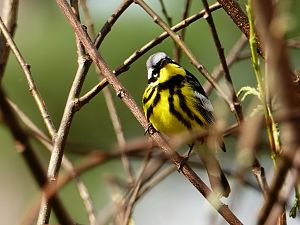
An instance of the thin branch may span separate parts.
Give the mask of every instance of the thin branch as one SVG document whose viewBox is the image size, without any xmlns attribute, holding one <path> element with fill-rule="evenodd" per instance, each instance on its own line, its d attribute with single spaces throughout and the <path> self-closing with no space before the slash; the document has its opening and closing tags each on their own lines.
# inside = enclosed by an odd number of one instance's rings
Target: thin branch
<svg viewBox="0 0 300 225">
<path fill-rule="evenodd" d="M 159 0 L 161 6 L 162 12 L 166 20 L 169 27 L 172 27 L 173 23 L 172 22 L 172 18 L 168 13 L 165 5 L 163 0 Z M 177 62 L 179 62 L 178 59 L 178 55 L 175 53 L 178 52 L 180 50 L 179 46 L 175 43 L 177 42 L 174 42 L 175 54 L 175 57 L 174 57 Z"/>
<path fill-rule="evenodd" d="M 111 29 L 114 24 L 122 14 L 133 2 L 133 0 L 122 0 L 122 1 L 115 11 L 106 22 L 97 35 L 97 36 L 94 42 L 96 48 L 99 48 L 102 42 Z"/>
<path fill-rule="evenodd" d="M 183 13 L 182 17 L 182 21 L 186 20 L 188 16 L 191 3 L 191 0 L 185 0 L 185 4 Z M 180 63 L 182 50 L 176 45 L 175 52 L 175 60 L 176 62 Z M 180 33 L 180 36 L 183 41 L 185 40 L 185 33 L 186 29 L 182 29 Z"/>
<path fill-rule="evenodd" d="M 231 49 L 226 57 L 226 60 L 228 67 L 232 66 L 236 61 L 240 60 L 240 56 L 242 49 L 246 46 L 248 39 L 242 34 L 240 38 L 236 41 L 234 45 Z M 224 73 L 224 71 L 221 63 L 218 66 L 213 69 L 212 76 L 214 79 L 218 81 Z M 212 90 L 212 85 L 208 82 L 206 82 L 203 86 L 204 89 L 208 95 Z M 249 58 L 249 55 L 247 55 L 247 58 Z"/>
<path fill-rule="evenodd" d="M 124 135 L 122 126 L 111 94 L 110 90 L 107 88 L 103 90 L 103 93 L 105 100 L 109 113 L 111 120 L 119 146 L 123 146 L 126 143 Z M 85 20 L 87 20 L 89 25 L 88 24 L 88 29 L 90 32 L 90 37 L 94 37 L 95 35 L 93 22 L 90 15 L 89 10 L 86 4 L 86 1 L 82 1 L 81 4 L 83 7 Z M 133 175 L 134 177 L 133 169 L 126 155 L 127 154 L 123 154 L 121 158 L 125 171 L 127 174 L 128 179 L 128 183 L 132 183 L 133 181 Z M 103 77 L 98 69 L 96 69 L 97 75 L 98 73 L 98 78 L 99 80 L 103 79 Z"/>
<path fill-rule="evenodd" d="M 3 3 L 1 15 L 3 21 L 7 29 L 12 38 L 14 35 L 17 22 L 18 8 L 19 4 L 19 0 L 4 0 Z M 9 46 L 6 45 L 6 41 L 4 36 L 1 32 L 0 35 L 0 85 L 4 74 L 7 62 L 10 50 Z"/>
<path fill-rule="evenodd" d="M 109 68 L 89 38 L 79 22 L 76 18 L 67 2 L 64 0 L 56 0 L 57 4 L 65 15 L 68 21 L 72 27 L 74 31 L 79 38 L 95 64 L 111 85 L 115 92 L 126 105 L 132 113 L 141 124 L 145 130 L 148 128 L 148 123 L 135 102 L 116 77 L 113 73 Z M 230 211 L 228 207 L 218 200 L 211 201 L 213 200 L 207 198 L 212 192 L 190 167 L 187 165 L 182 166 L 182 173 L 202 194 L 218 211 L 230 224 L 241 224 L 237 217 Z M 180 163 L 182 159 L 166 142 L 157 132 L 151 131 L 151 136 L 160 147 L 167 157 L 173 162 L 175 166 L 179 167 Z M 218 205 L 219 207 L 215 206 Z"/>
<path fill-rule="evenodd" d="M 162 12 L 167 21 L 167 23 L 171 28 L 172 24 L 172 18 L 168 13 L 163 0 L 159 0 L 161 6 Z"/>
<path fill-rule="evenodd" d="M 6 123 L 15 140 L 16 147 L 23 157 L 25 162 L 29 168 L 30 171 L 34 177 L 38 184 L 40 188 L 42 188 L 47 185 L 47 177 L 45 171 L 34 150 L 30 143 L 29 138 L 25 131 L 21 127 L 9 103 L 7 102 L 4 91 L 0 87 L 0 106 L 4 120 Z M 60 223 L 68 225 L 74 224 L 74 223 L 60 200 L 56 194 L 54 194 L 51 201 L 55 213 Z"/>
<path fill-rule="evenodd" d="M 134 62 L 151 49 L 160 43 L 168 37 L 170 35 L 166 32 L 164 32 L 150 42 L 149 42 L 141 48 L 137 50 L 132 54 L 124 61 L 122 65 L 118 66 L 113 72 L 117 76 L 123 73 L 129 69 L 130 65 Z M 89 91 L 81 97 L 78 99 L 78 103 L 79 107 L 81 107 L 86 104 L 101 91 L 104 87 L 108 85 L 108 81 L 104 78 L 101 82 L 96 85 Z M 192 23 L 204 17 L 205 13 L 205 10 L 201 10 L 200 12 L 194 15 L 179 23 L 171 28 L 173 31 L 177 31 L 182 29 L 186 27 Z M 222 7 L 221 6 L 218 2 L 210 6 L 210 11 L 214 11 L 219 9 Z"/>
<path fill-rule="evenodd" d="M 218 55 L 221 62 L 227 83 L 230 93 L 232 99 L 231 100 L 233 103 L 235 109 L 234 112 L 236 112 L 236 117 L 239 124 L 243 121 L 243 115 L 241 106 L 236 94 L 232 80 L 230 74 L 226 61 L 226 59 L 224 53 L 224 49 L 221 44 L 216 28 L 214 22 L 212 15 L 209 9 L 209 6 L 207 0 L 202 0 L 202 2 L 206 11 L 208 15 L 206 19 L 209 25 L 214 41 L 215 45 L 217 49 Z"/>
<path fill-rule="evenodd" d="M 62 164 L 64 168 L 70 175 L 73 179 L 76 185 L 80 195 L 88 213 L 90 224 L 93 224 L 93 206 L 91 201 L 90 196 L 85 185 L 80 179 L 74 166 L 70 160 L 65 156 L 63 158 Z M 17 105 L 12 102 L 13 101 L 8 100 L 12 108 L 22 121 L 29 129 L 31 133 L 33 133 L 35 138 L 40 142 L 51 152 L 53 148 L 51 141 L 27 116 L 27 115 L 18 108 Z"/>
<path fill-rule="evenodd" d="M 217 0 L 222 6 L 226 13 L 230 16 L 233 21 L 237 26 L 245 35 L 249 40 L 250 34 L 250 28 L 248 19 L 246 14 L 244 13 L 239 4 L 236 0 Z M 258 48 L 260 55 L 262 55 L 262 48 L 260 40 L 257 38 L 256 40 Z"/>
<path fill-rule="evenodd" d="M 55 136 L 56 130 L 43 100 L 34 81 L 30 71 L 30 65 L 26 63 L 23 57 L 15 43 L 6 27 L 3 22 L 1 18 L 0 19 L 0 29 L 3 35 L 6 40 L 8 45 L 14 54 L 20 66 L 23 71 L 28 83 L 30 93 L 31 93 L 34 98 L 34 99 L 41 114 L 44 122 L 51 136 Z"/>
<path fill-rule="evenodd" d="M 74 115 L 76 111 L 76 103 L 75 99 L 77 99 L 79 95 L 84 81 L 87 74 L 80 71 L 85 71 L 84 66 L 85 68 L 86 57 L 84 54 L 84 50 L 80 43 L 79 39 L 76 41 L 78 49 L 78 62 L 79 66 L 71 87 L 65 107 L 63 115 L 57 133 L 53 138 L 53 149 L 49 163 L 48 168 L 48 172 L 47 174 L 49 182 L 55 185 L 57 181 L 58 174 L 61 164 L 68 135 Z M 40 225 L 49 223 L 49 220 L 51 212 L 51 205 L 48 203 L 50 202 L 45 194 L 42 199 L 41 206 L 40 210 L 37 224 Z M 95 222 L 94 213 L 89 214 L 90 219 Z M 89 201 L 87 206 L 90 210 L 91 205 Z M 73 10 L 71 9 L 72 13 L 74 14 Z M 76 39 L 78 38 L 76 35 Z"/>
<path fill-rule="evenodd" d="M 132 214 L 132 210 L 138 198 L 138 194 L 141 188 L 143 180 L 144 175 L 147 167 L 151 158 L 151 152 L 148 152 L 136 177 L 135 182 L 130 191 L 130 193 L 124 205 L 125 205 L 125 210 L 124 214 L 122 218 L 122 222 L 119 224 L 126 225 L 127 225 L 130 219 L 130 217 Z"/>
<path fill-rule="evenodd" d="M 112 27 L 124 11 L 132 4 L 133 0 L 123 0 L 117 8 L 105 23 L 101 29 L 98 33 L 97 36 L 94 41 L 96 48 L 99 48 L 102 42 L 108 33 L 111 31 Z M 106 84 L 100 87 L 96 86 L 96 91 L 94 87 L 89 93 L 91 93 L 88 97 L 83 100 L 84 101 L 78 99 L 75 103 L 76 105 L 76 110 L 78 110 L 91 100 L 94 97 L 108 84 L 105 78 L 103 80 L 104 82 Z M 92 61 L 87 55 L 85 59 L 84 58 L 83 66 L 78 67 L 76 73 L 79 74 L 81 73 L 83 77 L 84 76 L 86 75 L 89 69 L 92 62 Z M 92 21 L 88 21 L 87 24 L 89 25 Z M 85 6 L 82 10 L 86 10 Z"/>
</svg>

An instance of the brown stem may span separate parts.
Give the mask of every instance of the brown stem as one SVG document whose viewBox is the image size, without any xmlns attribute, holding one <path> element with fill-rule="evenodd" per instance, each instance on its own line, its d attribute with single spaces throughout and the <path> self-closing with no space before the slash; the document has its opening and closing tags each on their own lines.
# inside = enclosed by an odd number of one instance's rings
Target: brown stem
<svg viewBox="0 0 300 225">
<path fill-rule="evenodd" d="M 23 57 L 15 43 L 6 27 L 1 18 L 0 19 L 0 29 L 8 45 L 14 54 L 27 80 L 29 88 L 29 90 L 34 98 L 42 116 L 44 122 L 51 136 L 55 136 L 56 130 L 52 121 L 49 114 L 44 102 L 34 81 L 30 71 L 30 65 L 26 63 Z"/>
<path fill-rule="evenodd" d="M 22 155 L 25 162 L 29 168 L 30 171 L 34 177 L 38 184 L 41 189 L 45 186 L 47 186 L 47 176 L 43 167 L 30 143 L 29 138 L 25 131 L 21 127 L 10 105 L 7 101 L 3 89 L 0 88 L 0 107 L 4 120 L 13 136 L 15 140 L 17 149 Z M 60 223 L 68 225 L 73 225 L 74 223 L 60 200 L 56 194 L 54 194 L 51 201 L 54 211 Z"/>
<path fill-rule="evenodd" d="M 218 1 L 222 6 L 226 13 L 230 16 L 233 21 L 237 26 L 245 35 L 249 40 L 250 34 L 250 27 L 247 16 L 241 8 L 237 0 L 219 0 Z M 256 40 L 259 53 L 262 55 L 262 48 L 260 40 L 257 38 Z"/>
<path fill-rule="evenodd" d="M 232 66 L 233 64 L 239 60 L 241 60 L 241 53 L 242 49 L 246 46 L 248 39 L 242 34 L 240 38 L 236 42 L 234 46 L 231 49 L 226 57 L 226 60 L 228 67 Z M 217 81 L 218 81 L 224 73 L 224 71 L 221 63 L 213 70 L 212 75 Z M 213 89 L 212 90 L 212 85 L 208 82 L 206 82 L 203 86 L 204 89 L 208 95 Z M 250 58 L 248 54 L 246 58 Z"/>
<path fill-rule="evenodd" d="M 119 146 L 123 146 L 126 142 L 124 135 L 123 130 L 120 119 L 118 115 L 116 107 L 114 103 L 110 89 L 107 88 L 103 90 L 103 93 L 110 117 L 115 133 L 117 140 Z M 83 7 L 85 20 L 88 21 L 88 28 L 91 37 L 95 37 L 95 32 L 93 28 L 94 27 L 93 22 L 91 18 L 89 10 L 86 4 L 86 1 L 82 1 L 81 3 Z M 123 154 L 121 158 L 122 163 L 125 170 L 128 176 L 128 183 L 132 183 L 134 174 L 132 166 L 129 161 L 126 155 L 127 154 Z M 96 69 L 96 74 L 97 72 L 99 81 L 104 78 L 103 77 L 98 69 Z"/>
<path fill-rule="evenodd" d="M 2 19 L 10 35 L 13 37 L 14 35 L 17 22 L 18 8 L 19 4 L 19 0 L 4 0 L 3 2 L 2 11 L 0 15 L 2 15 Z M 7 62 L 10 50 L 9 46 L 6 45 L 6 41 L 4 36 L 1 32 L 0 35 L 0 85 L 4 74 Z"/>
<path fill-rule="evenodd" d="M 238 123 L 241 123 L 243 120 L 243 115 L 241 106 L 236 94 L 232 80 L 230 74 L 226 61 L 226 59 L 224 53 L 224 49 L 221 44 L 216 28 L 214 22 L 212 15 L 209 9 L 209 6 L 207 0 L 202 0 L 205 9 L 208 15 L 206 19 L 209 25 L 214 41 L 215 45 L 217 49 L 219 58 L 221 62 L 225 76 L 225 78 L 229 87 L 230 93 L 232 99 L 230 100 L 233 102 L 234 110 Z"/>
</svg>

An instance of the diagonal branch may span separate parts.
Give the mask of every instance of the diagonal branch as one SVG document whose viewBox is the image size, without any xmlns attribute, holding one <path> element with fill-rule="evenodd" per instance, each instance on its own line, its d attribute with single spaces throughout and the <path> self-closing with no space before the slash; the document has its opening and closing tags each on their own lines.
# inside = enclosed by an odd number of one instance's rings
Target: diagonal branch
<svg viewBox="0 0 300 225">
<path fill-rule="evenodd" d="M 241 8 L 239 4 L 236 0 L 218 0 L 218 1 L 222 6 L 226 13 L 230 16 L 233 21 L 237 26 L 244 34 L 249 40 L 250 34 L 250 27 L 247 15 L 244 12 Z M 256 40 L 258 48 L 258 50 L 262 56 L 262 48 L 260 40 L 257 38 Z"/>
<path fill-rule="evenodd" d="M 42 188 L 47 185 L 47 177 L 43 167 L 30 143 L 29 138 L 26 133 L 22 128 L 19 123 L 10 105 L 7 101 L 3 89 L 0 88 L 0 108 L 2 112 L 3 117 L 15 140 L 17 148 L 22 155 L 26 163 L 38 184 L 40 188 Z M 60 223 L 68 225 L 74 224 L 70 216 L 64 207 L 62 203 L 55 193 L 52 198 L 52 203 L 54 211 Z"/>
<path fill-rule="evenodd" d="M 215 45 L 217 49 L 218 55 L 222 65 L 225 76 L 230 92 L 233 104 L 235 108 L 236 116 L 238 122 L 241 123 L 243 119 L 243 115 L 241 106 L 236 94 L 232 80 L 230 74 L 226 61 L 226 59 L 224 53 L 224 49 L 221 44 L 216 28 L 214 22 L 212 15 L 209 9 L 209 6 L 207 0 L 202 0 L 205 9 L 208 15 L 206 19 L 209 25 L 214 41 Z"/>
<path fill-rule="evenodd" d="M 8 31 L 12 37 L 14 36 L 17 20 L 19 1 L 20 0 L 4 0 L 2 8 L 2 18 L 5 25 Z M 0 35 L 0 83 L 1 83 L 5 70 L 10 50 L 9 46 L 6 45 L 6 41 L 4 36 L 1 32 Z"/>
<path fill-rule="evenodd" d="M 51 136 L 55 136 L 56 130 L 52 121 L 49 114 L 45 104 L 34 81 L 30 71 L 30 65 L 26 63 L 21 53 L 20 52 L 6 27 L 1 18 L 0 19 L 0 29 L 3 35 L 6 40 L 8 45 L 14 54 L 20 66 L 23 71 L 28 83 L 30 93 L 31 93 L 35 100 L 44 122 Z"/>
<path fill-rule="evenodd" d="M 242 34 L 240 38 L 239 38 L 231 49 L 226 57 L 226 60 L 228 67 L 232 66 L 236 61 L 241 60 L 241 58 L 240 54 L 243 48 L 246 46 L 248 39 Z M 216 80 L 219 80 L 222 74 L 224 74 L 224 71 L 222 67 L 222 64 L 220 64 L 213 70 L 212 75 Z M 206 82 L 203 86 L 204 89 L 208 95 L 212 91 L 212 87 L 210 83 L 208 82 Z"/>
<path fill-rule="evenodd" d="M 126 142 L 124 135 L 123 130 L 120 119 L 118 115 L 116 107 L 114 103 L 110 89 L 107 88 L 103 90 L 103 93 L 110 117 L 115 133 L 117 140 L 119 146 L 123 146 Z M 95 36 L 95 32 L 93 28 L 94 26 L 93 22 L 91 18 L 89 10 L 87 6 L 86 1 L 82 1 L 81 4 L 83 8 L 84 16 L 86 21 L 88 21 L 88 27 L 87 27 L 91 38 Z M 126 173 L 127 173 L 128 177 L 128 183 L 132 183 L 133 181 L 133 169 L 126 155 L 124 153 L 121 158 L 122 163 Z M 98 75 L 98 79 L 101 80 L 103 77 L 98 69 L 96 69 L 96 71 Z"/>
</svg>

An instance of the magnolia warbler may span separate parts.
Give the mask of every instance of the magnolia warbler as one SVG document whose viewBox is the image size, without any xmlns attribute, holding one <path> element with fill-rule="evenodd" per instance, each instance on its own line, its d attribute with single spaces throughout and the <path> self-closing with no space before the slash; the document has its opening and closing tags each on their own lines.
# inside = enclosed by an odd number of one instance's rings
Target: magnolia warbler
<svg viewBox="0 0 300 225">
<path fill-rule="evenodd" d="M 169 136 L 186 131 L 192 131 L 198 129 L 208 129 L 214 122 L 213 107 L 201 85 L 194 75 L 193 75 L 170 58 L 163 52 L 159 52 L 150 56 L 146 63 L 148 76 L 148 85 L 143 94 L 143 109 L 148 122 L 158 131 Z M 208 144 L 206 140 L 193 143 L 195 149 L 207 171 L 211 186 L 214 192 L 226 197 L 230 194 L 230 186 L 216 158 L 215 153 L 216 149 L 212 149 Z M 225 151 L 225 145 L 221 139 L 217 145 Z"/>
</svg>

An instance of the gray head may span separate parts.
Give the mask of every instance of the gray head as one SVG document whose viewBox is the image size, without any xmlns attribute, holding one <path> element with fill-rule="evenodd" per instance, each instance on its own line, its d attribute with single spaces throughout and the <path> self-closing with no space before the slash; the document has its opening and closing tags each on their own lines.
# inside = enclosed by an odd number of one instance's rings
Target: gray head
<svg viewBox="0 0 300 225">
<path fill-rule="evenodd" d="M 168 62 L 173 61 L 163 52 L 159 52 L 154 54 L 149 57 L 146 63 L 148 78 L 148 82 L 150 82 L 156 80 L 159 74 L 159 70 L 164 66 L 164 62 Z"/>
</svg>

